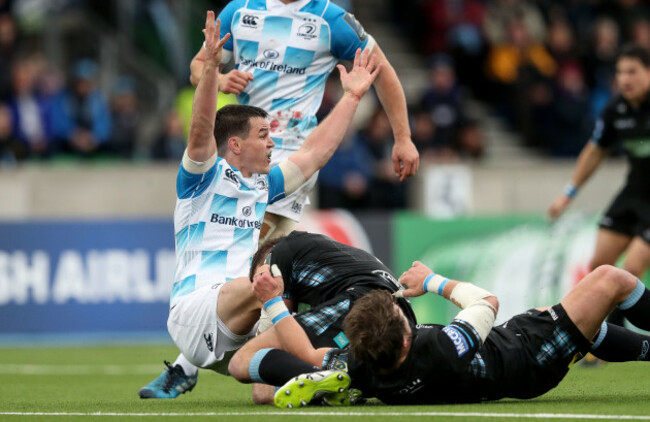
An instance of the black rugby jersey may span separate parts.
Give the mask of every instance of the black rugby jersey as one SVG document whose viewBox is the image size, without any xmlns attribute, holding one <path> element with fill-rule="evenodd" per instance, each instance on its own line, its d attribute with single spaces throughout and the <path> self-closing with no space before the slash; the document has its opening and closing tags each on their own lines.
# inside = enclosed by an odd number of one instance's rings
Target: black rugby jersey
<svg viewBox="0 0 650 422">
<path fill-rule="evenodd" d="M 650 197 L 650 95 L 648 95 L 638 108 L 634 108 L 619 94 L 610 100 L 596 123 L 592 137 L 592 141 L 600 147 L 608 149 L 616 145 L 620 145 L 628 158 L 630 166 L 625 189 L 631 192 L 642 194 Z"/>
<path fill-rule="evenodd" d="M 348 371 L 352 380 L 351 387 L 362 391 L 364 397 L 376 397 L 386 404 L 399 405 L 422 404 L 464 403 L 505 398 L 532 398 L 549 391 L 561 381 L 579 352 L 586 352 L 590 343 L 580 336 L 573 325 L 566 326 L 568 318 L 563 310 L 554 307 L 554 313 L 532 310 L 514 317 L 504 324 L 493 328 L 481 347 L 478 335 L 471 326 L 463 321 L 455 320 L 448 326 L 429 324 L 412 326 L 412 345 L 406 359 L 398 369 L 387 375 L 380 374 L 376 369 L 356 361 L 349 353 L 349 349 L 331 349 L 326 356 L 324 368 Z"/>
<path fill-rule="evenodd" d="M 390 270 L 377 258 L 366 251 L 337 242 L 326 236 L 306 232 L 294 231 L 276 244 L 270 252 L 270 264 L 276 264 L 282 273 L 284 282 L 284 297 L 295 302 L 315 306 L 331 299 L 344 292 L 350 292 L 362 288 L 363 293 L 370 289 L 384 289 L 395 293 L 399 288 L 399 283 Z M 410 320 L 415 321 L 415 316 L 411 307 L 407 300 L 402 298 L 397 303 Z"/>
</svg>

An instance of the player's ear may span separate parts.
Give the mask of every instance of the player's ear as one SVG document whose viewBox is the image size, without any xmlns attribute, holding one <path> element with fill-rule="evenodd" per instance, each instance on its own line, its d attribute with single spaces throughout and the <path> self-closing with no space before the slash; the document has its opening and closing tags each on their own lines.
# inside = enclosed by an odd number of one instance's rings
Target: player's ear
<svg viewBox="0 0 650 422">
<path fill-rule="evenodd" d="M 228 139 L 228 146 L 231 152 L 232 152 L 238 156 L 241 152 L 241 145 L 242 141 L 239 137 L 235 136 L 233 136 Z"/>
</svg>

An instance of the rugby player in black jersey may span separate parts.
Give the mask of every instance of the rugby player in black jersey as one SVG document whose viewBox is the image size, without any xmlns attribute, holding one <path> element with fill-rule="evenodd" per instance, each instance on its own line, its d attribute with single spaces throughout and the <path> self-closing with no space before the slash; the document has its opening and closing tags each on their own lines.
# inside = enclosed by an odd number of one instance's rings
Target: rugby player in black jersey
<svg viewBox="0 0 650 422">
<path fill-rule="evenodd" d="M 650 293 L 637 278 L 628 272 L 608 265 L 599 267 L 584 278 L 560 303 L 546 309 L 533 309 L 512 318 L 500 326 L 493 327 L 498 305 L 497 299 L 490 293 L 470 283 L 449 280 L 434 273 L 419 261 L 398 280 L 407 288 L 397 296 L 414 297 L 430 292 L 441 295 L 463 308 L 449 325 L 414 325 L 403 313 L 389 293 L 375 290 L 357 301 L 344 320 L 344 331 L 350 343 L 348 348 L 314 348 L 294 318 L 277 308 L 272 313 L 276 318 L 274 330 L 281 347 L 298 358 L 291 360 L 285 356 L 268 376 L 277 386 L 288 380 L 275 394 L 275 404 L 282 407 L 306 405 L 317 394 L 345 390 L 350 383 L 369 397 L 375 397 L 388 404 L 426 404 L 472 402 L 505 398 L 534 398 L 554 388 L 564 377 L 572 364 L 588 352 L 608 361 L 650 360 L 650 337 L 604 322 L 605 317 L 617 306 L 631 322 L 641 329 L 650 329 Z M 262 267 L 255 270 L 254 291 L 260 301 L 271 302 L 282 293 L 282 278 L 277 271 L 274 278 Z M 298 375 L 301 363 L 305 368 L 311 365 L 330 370 Z M 261 364 L 273 368 L 271 356 Z"/>
<path fill-rule="evenodd" d="M 623 268 L 641 279 L 650 265 L 650 95 L 650 52 L 640 46 L 628 45 L 621 50 L 616 65 L 616 82 L 620 93 L 612 98 L 597 121 L 591 141 L 586 144 L 579 156 L 570 182 L 549 208 L 548 213 L 551 218 L 557 218 L 570 203 L 580 187 L 587 181 L 612 147 L 621 147 L 628 158 L 630 168 L 625 185 L 613 201 L 600 221 L 595 250 L 589 265 L 590 270 L 605 264 L 614 265 L 620 256 L 626 252 Z M 624 321 L 616 311 L 610 321 L 620 325 Z"/>
<path fill-rule="evenodd" d="M 390 294 L 399 291 L 400 285 L 389 269 L 377 258 L 365 251 L 335 241 L 324 235 L 295 231 L 285 237 L 270 240 L 261 245 L 251 263 L 251 281 L 259 271 L 260 266 L 267 270 L 271 267 L 284 274 L 282 300 L 277 298 L 278 303 L 266 306 L 285 306 L 292 311 L 303 311 L 296 314 L 294 318 L 307 334 L 311 345 L 317 348 L 345 347 L 349 343 L 343 332 L 343 321 L 357 299 L 376 289 L 380 289 Z M 284 352 L 276 350 L 269 352 L 267 348 L 281 348 L 274 330 L 266 330 L 257 337 L 248 342 L 232 359 L 228 369 L 231 375 L 243 382 L 269 382 L 269 370 L 264 365 L 248 370 L 252 363 L 258 363 L 269 353 L 267 361 L 274 363 L 271 372 L 282 367 Z M 255 387 L 253 391 L 253 400 L 258 403 L 271 402 L 274 390 Z M 415 316 L 408 301 L 402 298 L 396 302 L 410 322 L 415 323 Z M 312 365 L 301 366 L 301 372 L 312 370 Z"/>
</svg>

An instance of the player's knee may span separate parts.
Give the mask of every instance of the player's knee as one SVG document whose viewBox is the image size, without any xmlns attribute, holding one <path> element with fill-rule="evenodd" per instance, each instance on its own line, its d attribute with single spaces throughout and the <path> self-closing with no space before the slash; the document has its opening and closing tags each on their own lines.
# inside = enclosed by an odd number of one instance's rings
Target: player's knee
<svg viewBox="0 0 650 422">
<path fill-rule="evenodd" d="M 601 265 L 595 269 L 593 273 L 597 276 L 597 279 L 604 283 L 606 283 L 608 288 L 612 289 L 618 293 L 625 295 L 629 294 L 636 286 L 636 278 L 627 271 L 621 269 L 611 265 Z"/>
<path fill-rule="evenodd" d="M 250 377 L 248 367 L 248 359 L 245 359 L 242 353 L 237 352 L 231 359 L 228 366 L 228 371 L 231 376 L 240 382 L 250 382 Z"/>
<path fill-rule="evenodd" d="M 255 404 L 260 405 L 273 404 L 273 392 L 274 390 L 272 386 L 261 385 L 259 384 L 254 384 L 252 392 L 252 399 Z"/>
</svg>

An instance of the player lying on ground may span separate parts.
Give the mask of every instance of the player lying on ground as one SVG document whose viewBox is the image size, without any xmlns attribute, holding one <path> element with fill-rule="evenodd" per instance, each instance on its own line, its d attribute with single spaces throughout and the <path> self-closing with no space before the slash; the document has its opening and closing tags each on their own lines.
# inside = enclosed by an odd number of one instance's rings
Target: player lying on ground
<svg viewBox="0 0 650 422">
<path fill-rule="evenodd" d="M 294 231 L 288 236 L 268 241 L 261 246 L 252 261 L 251 280 L 258 273 L 271 265 L 285 275 L 284 282 L 283 300 L 290 310 L 297 310 L 307 305 L 311 308 L 293 316 L 305 332 L 314 347 L 345 347 L 348 341 L 343 333 L 343 321 L 356 300 L 373 290 L 380 289 L 390 293 L 398 291 L 399 284 L 388 268 L 374 256 L 360 249 L 339 243 L 323 235 Z M 248 370 L 251 360 L 261 360 L 268 352 L 279 360 L 287 353 L 278 349 L 281 345 L 272 327 L 247 343 L 237 352 L 231 361 L 230 368 L 245 368 L 244 372 L 231 373 L 239 380 L 249 380 L 250 376 Z M 273 389 L 265 385 L 254 385 L 253 396 L 255 403 L 272 403 Z M 406 299 L 399 299 L 397 303 L 410 320 L 416 322 L 413 310 Z M 264 377 L 267 368 L 261 367 L 257 371 Z M 252 381 L 259 380 L 253 376 Z"/>
<path fill-rule="evenodd" d="M 490 293 L 469 283 L 450 280 L 435 274 L 422 263 L 415 262 L 399 281 L 408 288 L 400 293 L 407 297 L 419 296 L 429 292 L 441 295 L 463 308 L 449 325 L 413 325 L 394 304 L 394 297 L 385 292 L 375 291 L 358 300 L 344 321 L 344 331 L 351 345 L 346 349 L 314 348 L 293 318 L 279 309 L 275 309 L 275 330 L 283 348 L 298 358 L 273 364 L 270 353 L 260 362 L 251 362 L 250 371 L 262 366 L 269 369 L 262 380 L 275 385 L 288 381 L 275 395 L 276 406 L 291 407 L 309 403 L 314 396 L 346 388 L 350 381 L 368 397 L 375 397 L 388 404 L 426 404 L 472 402 L 505 398 L 534 398 L 554 388 L 563 378 L 573 363 L 589 351 L 606 362 L 648 360 L 650 337 L 604 322 L 607 315 L 617 306 L 631 322 L 641 329 L 650 329 L 650 293 L 638 279 L 626 271 L 610 266 L 601 266 L 589 274 L 558 304 L 549 308 L 530 310 L 514 317 L 498 327 L 492 327 L 498 307 L 497 299 Z M 282 279 L 264 272 L 255 277 L 254 290 L 258 298 L 268 304 L 282 293 Z M 313 366 L 330 370 L 344 368 L 347 372 L 322 372 L 298 375 Z"/>
<path fill-rule="evenodd" d="M 299 150 L 277 166 L 270 170 L 271 153 L 274 143 L 270 137 L 270 127 L 265 111 L 256 107 L 240 105 L 225 106 L 217 114 L 218 71 L 224 43 L 229 37 L 219 38 L 219 22 L 214 27 L 214 13 L 208 11 L 204 29 L 206 61 L 194 98 L 188 145 L 177 179 L 177 204 L 174 214 L 177 262 L 170 302 L 168 329 L 172 338 L 186 360 L 196 366 L 225 373 L 229 357 L 249 339 L 260 314 L 260 305 L 251 292 L 248 274 L 250 261 L 256 250 L 266 205 L 282 198 L 296 189 L 326 163 L 338 146 L 349 127 L 360 100 L 380 72 L 381 66 L 375 66 L 375 57 L 357 50 L 352 70 L 348 73 L 343 67 L 339 67 L 344 94 L 330 114 L 307 138 Z M 170 398 L 190 389 L 196 381 L 196 376 L 187 377 L 181 367 L 174 366 L 140 391 L 140 397 Z"/>
</svg>

